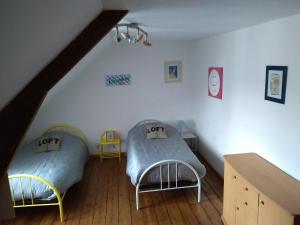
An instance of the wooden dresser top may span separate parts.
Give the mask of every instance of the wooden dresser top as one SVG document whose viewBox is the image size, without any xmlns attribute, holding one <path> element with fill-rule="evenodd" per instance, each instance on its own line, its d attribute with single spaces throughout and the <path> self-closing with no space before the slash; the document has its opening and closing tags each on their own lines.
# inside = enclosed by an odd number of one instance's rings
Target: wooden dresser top
<svg viewBox="0 0 300 225">
<path fill-rule="evenodd" d="M 258 155 L 254 153 L 244 153 L 246 154 L 241 154 L 225 155 L 224 157 L 225 161 L 231 165 L 239 174 L 251 184 L 257 188 L 260 192 L 267 196 L 283 208 L 285 209 L 293 215 L 300 215 L 300 182 L 283 171 L 263 158 Z"/>
</svg>

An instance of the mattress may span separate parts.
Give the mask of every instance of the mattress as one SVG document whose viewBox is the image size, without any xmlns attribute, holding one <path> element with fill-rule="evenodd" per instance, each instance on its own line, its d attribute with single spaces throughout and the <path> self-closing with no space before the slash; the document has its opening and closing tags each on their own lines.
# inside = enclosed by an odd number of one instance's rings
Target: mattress
<svg viewBox="0 0 300 225">
<path fill-rule="evenodd" d="M 126 174 L 130 177 L 132 185 L 137 185 L 140 177 L 144 170 L 148 168 L 151 165 L 159 161 L 172 159 L 181 160 L 191 165 L 195 169 L 201 179 L 206 174 L 206 170 L 204 166 L 193 153 L 175 128 L 169 125 L 165 125 L 166 132 L 168 137 L 167 139 L 146 139 L 146 128 L 145 123 L 139 123 L 129 131 L 127 139 L 127 159 Z M 181 165 L 178 168 L 178 181 L 189 181 L 196 182 L 197 180 L 192 171 L 185 166 Z M 161 182 L 160 179 L 159 167 L 149 172 L 148 176 L 143 179 L 143 185 L 149 185 Z M 175 181 L 176 177 L 174 176 L 175 172 L 175 166 L 170 166 L 170 180 Z M 163 182 L 167 182 L 167 168 L 163 168 Z"/>
<path fill-rule="evenodd" d="M 51 183 L 60 193 L 64 193 L 68 188 L 82 179 L 85 164 L 88 158 L 88 149 L 86 144 L 78 137 L 61 131 L 55 131 L 45 134 L 49 137 L 61 137 L 62 141 L 59 150 L 39 153 L 36 152 L 37 144 L 39 137 L 21 148 L 16 154 L 8 169 L 8 175 L 25 174 L 41 177 Z M 46 200 L 51 200 L 55 198 L 53 191 L 49 187 L 38 181 L 32 180 L 32 185 L 33 195 L 35 199 Z M 18 179 L 12 179 L 10 186 L 14 191 L 15 200 L 21 200 L 22 198 L 20 183 Z M 29 179 L 25 178 L 22 181 L 22 186 L 25 190 L 24 195 L 26 199 L 30 199 L 30 194 L 29 187 L 30 183 Z"/>
</svg>

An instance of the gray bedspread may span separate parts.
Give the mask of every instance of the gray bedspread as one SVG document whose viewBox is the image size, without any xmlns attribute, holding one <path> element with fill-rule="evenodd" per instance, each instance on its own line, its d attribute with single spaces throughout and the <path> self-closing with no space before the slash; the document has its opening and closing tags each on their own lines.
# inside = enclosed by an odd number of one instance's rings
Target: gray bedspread
<svg viewBox="0 0 300 225">
<path fill-rule="evenodd" d="M 36 152 L 37 144 L 39 138 L 24 146 L 17 152 L 8 170 L 8 175 L 25 174 L 38 176 L 43 178 L 55 186 L 57 190 L 61 193 L 65 192 L 70 187 L 82 179 L 85 164 L 88 158 L 88 149 L 86 144 L 79 138 L 68 133 L 55 131 L 46 134 L 47 137 L 62 137 L 61 145 L 59 150 L 39 153 Z M 40 182 L 33 181 L 32 186 L 34 198 L 44 200 L 50 200 L 55 198 L 55 196 L 51 190 Z M 21 192 L 19 180 L 14 179 L 14 180 L 11 184 L 14 190 L 15 200 L 21 200 Z M 30 198 L 29 185 L 29 179 L 24 179 L 22 183 L 22 187 L 27 187 L 27 191 L 24 192 L 26 198 Z"/>
<path fill-rule="evenodd" d="M 154 163 L 163 160 L 174 159 L 181 160 L 190 164 L 198 173 L 201 179 L 206 174 L 206 170 L 204 166 L 193 153 L 185 142 L 175 128 L 167 125 L 165 125 L 166 131 L 168 138 L 166 139 L 146 139 L 146 128 L 144 123 L 136 126 L 129 131 L 127 139 L 127 163 L 126 172 L 128 176 L 130 176 L 132 184 L 135 185 L 138 183 L 140 177 L 144 170 Z M 186 166 L 178 167 L 178 174 L 179 180 L 183 180 L 196 181 L 196 179 L 192 172 Z M 146 177 L 145 184 L 159 183 L 159 170 L 157 169 L 150 172 L 148 177 Z M 175 174 L 175 168 L 171 168 L 171 174 Z M 171 176 L 171 180 L 175 180 L 174 175 Z"/>
</svg>

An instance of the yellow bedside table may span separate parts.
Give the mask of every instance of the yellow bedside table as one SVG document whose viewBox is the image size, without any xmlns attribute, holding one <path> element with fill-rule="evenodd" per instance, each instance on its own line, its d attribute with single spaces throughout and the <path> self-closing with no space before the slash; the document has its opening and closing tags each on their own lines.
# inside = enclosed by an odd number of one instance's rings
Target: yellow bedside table
<svg viewBox="0 0 300 225">
<path fill-rule="evenodd" d="M 105 158 L 119 158 L 119 162 L 121 159 L 121 140 L 119 135 L 116 131 L 112 130 L 108 130 L 110 131 L 106 131 L 100 136 L 99 141 L 99 154 L 101 161 Z"/>
</svg>

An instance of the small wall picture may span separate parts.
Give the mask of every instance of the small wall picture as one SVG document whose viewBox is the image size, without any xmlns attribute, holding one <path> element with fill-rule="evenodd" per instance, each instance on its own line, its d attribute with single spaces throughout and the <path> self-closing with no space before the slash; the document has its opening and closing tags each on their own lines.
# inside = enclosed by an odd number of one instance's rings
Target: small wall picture
<svg viewBox="0 0 300 225">
<path fill-rule="evenodd" d="M 114 139 L 114 131 L 110 130 L 108 131 L 106 131 L 106 141 L 113 141 Z"/>
<path fill-rule="evenodd" d="M 182 80 L 182 62 L 180 61 L 167 61 L 164 63 L 165 81 L 166 83 L 181 82 Z"/>
<path fill-rule="evenodd" d="M 132 79 L 130 74 L 108 74 L 110 75 L 105 75 L 105 84 L 108 86 L 112 87 L 116 86 L 131 85 L 131 81 Z"/>
<path fill-rule="evenodd" d="M 208 69 L 208 96 L 210 96 L 218 99 L 222 99 L 222 95 L 223 77 L 223 67 L 211 67 L 209 68 Z"/>
<path fill-rule="evenodd" d="M 286 85 L 287 81 L 287 75 L 288 67 L 286 66 L 266 66 L 266 73 L 265 94 L 265 100 L 273 101 L 279 103 L 284 104 L 285 102 Z"/>
</svg>

